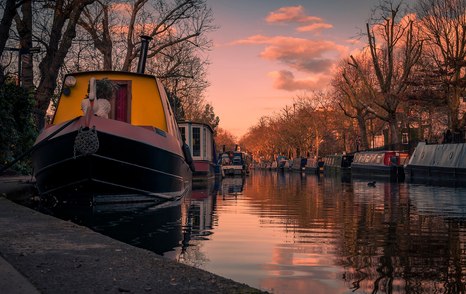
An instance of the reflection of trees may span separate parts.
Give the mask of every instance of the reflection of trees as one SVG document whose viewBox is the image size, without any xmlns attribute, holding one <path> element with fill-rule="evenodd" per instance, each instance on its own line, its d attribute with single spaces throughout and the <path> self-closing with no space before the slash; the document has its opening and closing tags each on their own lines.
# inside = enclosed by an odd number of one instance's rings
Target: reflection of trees
<svg viewBox="0 0 466 294">
<path fill-rule="evenodd" d="M 396 292 L 423 293 L 440 291 L 450 293 L 465 292 L 464 279 L 465 257 L 463 253 L 465 246 L 465 228 L 464 221 L 446 220 L 440 217 L 420 215 L 410 201 L 407 186 L 387 183 L 378 183 L 376 188 L 369 189 L 366 183 L 356 182 L 352 184 L 343 185 L 334 178 L 302 177 L 294 174 L 264 173 L 250 178 L 251 183 L 248 187 L 248 196 L 254 197 L 254 211 L 260 214 L 262 225 L 283 228 L 291 238 L 286 242 L 294 245 L 292 254 L 299 255 L 300 245 L 308 245 L 308 255 L 316 249 L 316 243 L 323 239 L 320 247 L 323 253 L 335 255 L 335 264 L 344 268 L 342 277 L 350 290 L 377 293 L 383 292 L 392 293 Z M 290 266 L 295 261 L 291 256 Z"/>
</svg>

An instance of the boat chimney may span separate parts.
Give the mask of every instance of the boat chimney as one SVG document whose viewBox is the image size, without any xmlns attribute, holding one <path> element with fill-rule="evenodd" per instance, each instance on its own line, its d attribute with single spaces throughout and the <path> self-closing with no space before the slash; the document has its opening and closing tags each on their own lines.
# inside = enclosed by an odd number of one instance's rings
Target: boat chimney
<svg viewBox="0 0 466 294">
<path fill-rule="evenodd" d="M 148 45 L 152 38 L 148 36 L 143 35 L 139 38 L 141 38 L 141 42 L 140 55 L 137 69 L 137 73 L 139 73 L 143 74 L 145 70 L 146 58 L 147 60 Z"/>
</svg>

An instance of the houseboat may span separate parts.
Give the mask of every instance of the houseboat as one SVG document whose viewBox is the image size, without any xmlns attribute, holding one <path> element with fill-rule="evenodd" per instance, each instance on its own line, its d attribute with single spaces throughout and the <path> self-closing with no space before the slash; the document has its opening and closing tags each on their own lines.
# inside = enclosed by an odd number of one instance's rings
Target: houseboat
<svg viewBox="0 0 466 294">
<path fill-rule="evenodd" d="M 65 77 L 62 90 L 52 122 L 38 135 L 32 154 L 33 167 L 38 189 L 41 196 L 53 196 L 54 199 L 63 200 L 92 201 L 90 203 L 113 202 L 150 201 L 156 202 L 181 199 L 191 188 L 192 172 L 190 167 L 192 160 L 189 148 L 183 141 L 166 93 L 160 81 L 153 76 L 144 74 L 145 61 L 142 57 L 139 61 L 137 73 L 110 71 L 94 71 L 69 74 Z M 146 56 L 148 39 L 142 39 L 141 56 Z"/>
<path fill-rule="evenodd" d="M 388 179 L 392 181 L 400 181 L 404 180 L 404 172 L 403 167 L 409 157 L 408 152 L 394 151 L 364 151 L 355 153 L 354 158 L 351 164 L 351 173 L 352 177 L 366 177 L 371 178 L 378 177 Z"/>
<path fill-rule="evenodd" d="M 405 173 L 408 181 L 429 183 L 431 182 L 441 184 L 451 184 L 463 186 L 466 185 L 466 143 L 435 144 L 427 144 L 423 142 L 419 142 L 413 153 L 405 167 Z"/>
<path fill-rule="evenodd" d="M 199 122 L 183 121 L 178 122 L 178 123 L 182 138 L 187 143 L 190 148 L 194 166 L 193 181 L 207 181 L 215 179 L 215 172 L 217 164 L 217 158 L 214 137 L 212 128 L 207 124 Z"/>
<path fill-rule="evenodd" d="M 353 162 L 354 156 L 353 154 L 335 154 L 333 155 L 328 155 L 323 158 L 324 162 L 324 174 L 337 174 L 335 173 L 347 174 L 351 173 L 351 163 Z"/>
<path fill-rule="evenodd" d="M 248 153 L 240 151 L 227 151 L 229 152 L 224 152 L 220 155 L 221 169 L 221 174 L 222 178 L 228 176 L 234 176 L 238 175 L 243 176 L 249 174 L 249 168 L 251 163 L 251 159 Z"/>
<path fill-rule="evenodd" d="M 318 174 L 323 173 L 324 167 L 324 163 L 323 159 L 319 157 L 320 158 L 313 157 L 309 157 L 308 159 L 307 157 L 305 168 L 305 173 L 310 174 Z"/>
<path fill-rule="evenodd" d="M 290 171 L 297 172 L 305 172 L 306 162 L 307 164 L 307 158 L 302 157 L 298 157 L 293 159 L 291 164 L 290 167 Z"/>
</svg>

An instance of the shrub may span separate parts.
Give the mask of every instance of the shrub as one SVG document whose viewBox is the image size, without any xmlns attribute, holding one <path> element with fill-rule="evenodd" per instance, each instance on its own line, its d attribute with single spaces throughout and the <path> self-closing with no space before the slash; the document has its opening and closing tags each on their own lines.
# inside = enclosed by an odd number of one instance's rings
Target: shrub
<svg viewBox="0 0 466 294">
<path fill-rule="evenodd" d="M 33 113 L 35 102 L 32 95 L 22 88 L 12 84 L 5 83 L 0 86 L 0 167 L 5 166 L 31 148 L 38 133 L 34 123 Z M 21 174 L 26 174 L 31 173 L 32 169 L 30 156 L 27 156 L 11 167 L 11 170 Z"/>
</svg>

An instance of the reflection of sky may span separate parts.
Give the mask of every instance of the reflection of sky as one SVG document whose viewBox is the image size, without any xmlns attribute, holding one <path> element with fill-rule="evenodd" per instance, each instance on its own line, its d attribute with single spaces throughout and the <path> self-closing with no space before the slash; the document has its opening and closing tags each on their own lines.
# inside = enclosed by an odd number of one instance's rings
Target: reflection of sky
<svg viewBox="0 0 466 294">
<path fill-rule="evenodd" d="M 293 98 L 305 90 L 321 88 L 328 80 L 332 68 L 324 59 L 329 58 L 333 62 L 342 57 L 348 57 L 351 50 L 362 48 L 363 44 L 352 38 L 360 33 L 370 15 L 371 10 L 380 0 L 365 0 L 289 1 L 281 0 L 253 1 L 207 0 L 213 11 L 218 29 L 210 35 L 214 42 L 214 49 L 208 53 L 211 64 L 208 78 L 211 83 L 206 99 L 213 104 L 215 112 L 221 117 L 220 126 L 236 135 L 243 135 L 249 126 L 255 125 L 261 116 L 269 115 L 292 103 Z M 238 120 L 238 113 L 242 114 L 242 119 Z"/>
<path fill-rule="evenodd" d="M 382 292 L 391 287 L 394 293 L 405 293 L 410 286 L 415 291 L 429 293 L 448 272 L 462 271 L 460 248 L 464 248 L 464 228 L 458 223 L 450 223 L 444 218 L 426 216 L 418 203 L 429 203 L 432 195 L 440 195 L 450 200 L 464 193 L 459 189 L 448 189 L 378 182 L 376 187 L 368 187 L 367 182 L 354 180 L 349 183 L 330 177 L 302 176 L 298 174 L 253 171 L 245 183 L 243 193 L 235 198 L 222 197 L 219 192 L 212 214 L 212 232 L 204 239 L 191 240 L 186 253 L 181 260 L 219 275 L 274 293 L 371 293 L 377 285 Z M 455 281 L 450 281 L 448 287 L 456 287 Z"/>
</svg>

